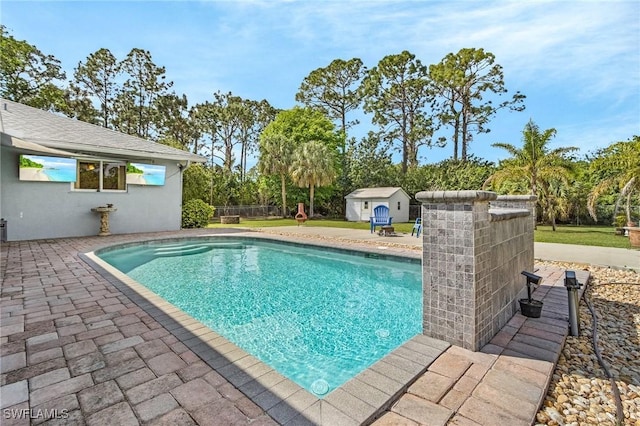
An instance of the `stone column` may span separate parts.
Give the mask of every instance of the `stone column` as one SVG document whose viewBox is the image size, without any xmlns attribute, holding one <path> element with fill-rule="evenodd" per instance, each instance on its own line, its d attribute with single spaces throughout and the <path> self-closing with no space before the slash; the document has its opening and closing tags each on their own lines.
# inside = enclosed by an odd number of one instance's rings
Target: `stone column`
<svg viewBox="0 0 640 426">
<path fill-rule="evenodd" d="M 534 195 L 499 195 L 496 200 L 491 202 L 491 207 L 515 209 L 525 209 L 531 212 L 532 220 L 532 226 L 531 230 L 535 229 L 536 225 L 536 207 L 537 197 Z"/>
<path fill-rule="evenodd" d="M 423 333 L 428 336 L 446 341 L 470 350 L 477 350 L 492 337 L 491 284 L 491 218 L 489 212 L 489 202 L 496 199 L 496 193 L 485 191 L 424 191 L 416 194 L 416 199 L 422 203 L 423 247 Z"/>
</svg>

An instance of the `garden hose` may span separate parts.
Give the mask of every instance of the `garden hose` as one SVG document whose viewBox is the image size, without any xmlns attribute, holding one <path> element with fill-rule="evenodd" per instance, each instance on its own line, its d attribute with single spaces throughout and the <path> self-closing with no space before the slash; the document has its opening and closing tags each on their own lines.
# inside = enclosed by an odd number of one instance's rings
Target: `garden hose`
<svg viewBox="0 0 640 426">
<path fill-rule="evenodd" d="M 592 338 L 594 351 L 600 365 L 603 369 L 610 382 L 616 406 L 616 425 L 622 425 L 624 420 L 624 416 L 622 402 L 619 389 L 607 365 L 603 359 L 598 344 L 597 325 L 597 318 L 595 310 L 585 291 L 583 295 L 585 302 L 592 316 L 593 322 Z M 639 285 L 636 283 L 615 283 L 610 283 L 597 284 L 598 286 L 619 284 L 628 285 Z"/>
</svg>

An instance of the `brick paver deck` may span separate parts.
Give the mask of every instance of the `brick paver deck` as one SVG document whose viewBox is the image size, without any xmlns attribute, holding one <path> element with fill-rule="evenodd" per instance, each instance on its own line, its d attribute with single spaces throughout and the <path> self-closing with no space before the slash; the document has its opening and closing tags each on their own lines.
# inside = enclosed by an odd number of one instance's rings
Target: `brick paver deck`
<svg viewBox="0 0 640 426">
<path fill-rule="evenodd" d="M 322 400 L 310 400 L 308 392 L 292 386 L 276 372 L 265 370 L 258 361 L 230 346 L 215 346 L 219 353 L 212 355 L 209 343 L 221 337 L 169 306 L 151 303 L 85 262 L 81 254 L 101 247 L 129 241 L 227 232 L 220 230 L 197 231 L 32 241 L 3 244 L 0 258 L 2 278 L 0 305 L 0 401 L 3 425 L 54 424 L 120 425 L 137 424 L 214 424 L 355 424 L 368 421 L 390 408 L 375 424 L 530 424 L 544 395 L 567 331 L 566 290 L 561 286 L 562 270 L 540 271 L 553 286 L 542 286 L 535 294 L 547 302 L 541 319 L 531 319 L 516 315 L 483 351 L 475 353 L 453 346 L 438 356 L 446 347 L 419 337 L 394 352 L 391 363 L 380 362 Z M 416 256 L 415 251 L 400 247 L 385 247 L 384 251 Z M 303 241 L 302 237 L 288 239 Z"/>
<path fill-rule="evenodd" d="M 530 425 L 535 423 L 535 416 L 545 397 L 554 369 L 568 333 L 568 318 L 567 291 L 564 285 L 564 270 L 550 268 L 541 268 L 535 273 L 544 277 L 542 285 L 534 292 L 534 297 L 544 302 L 541 318 L 527 318 L 518 313 L 507 324 L 480 352 L 473 352 L 453 345 L 433 363 L 422 377 L 416 381 L 391 409 L 372 424 L 376 426 L 399 425 L 495 425 L 499 424 L 518 425 Z M 589 275 L 588 271 L 575 271 L 580 283 L 587 283 Z"/>
</svg>

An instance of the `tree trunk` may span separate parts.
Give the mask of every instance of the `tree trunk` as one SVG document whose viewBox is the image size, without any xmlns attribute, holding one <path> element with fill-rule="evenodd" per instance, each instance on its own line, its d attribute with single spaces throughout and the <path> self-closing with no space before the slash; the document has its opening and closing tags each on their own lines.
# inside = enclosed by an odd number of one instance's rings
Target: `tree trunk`
<svg viewBox="0 0 640 426">
<path fill-rule="evenodd" d="M 308 216 L 310 219 L 313 218 L 314 214 L 314 185 L 313 182 L 310 186 L 310 201 L 309 216 Z"/>
<path fill-rule="evenodd" d="M 402 127 L 401 131 L 402 143 L 402 171 L 403 175 L 406 175 L 408 167 L 408 152 L 407 129 L 407 125 L 406 114 L 403 108 Z"/>
<path fill-rule="evenodd" d="M 458 160 L 459 141 L 460 121 L 460 114 L 455 109 L 455 103 L 453 99 L 451 99 L 451 104 L 450 109 L 455 118 L 454 121 L 454 133 L 453 140 L 454 148 L 453 159 Z"/>
<path fill-rule="evenodd" d="M 282 206 L 282 217 L 285 218 L 287 217 L 286 210 L 286 184 L 285 175 L 281 173 L 281 186 Z"/>
<path fill-rule="evenodd" d="M 454 144 L 454 151 L 453 160 L 456 161 L 458 160 L 458 151 L 459 135 L 458 122 L 457 120 L 456 125 L 454 132 L 454 136 L 453 140 Z"/>
<path fill-rule="evenodd" d="M 468 113 L 469 115 L 468 108 L 469 108 L 465 103 L 462 114 L 462 129 L 461 134 L 462 132 L 461 154 L 461 158 L 462 162 L 467 162 L 467 156 L 468 134 Z"/>
<path fill-rule="evenodd" d="M 537 230 L 537 208 L 538 200 L 536 200 L 533 204 L 533 210 L 532 215 L 533 213 L 534 226 L 534 230 Z M 531 182 L 531 195 L 538 197 L 536 193 L 537 189 L 534 178 L 532 178 L 530 184 Z"/>
</svg>

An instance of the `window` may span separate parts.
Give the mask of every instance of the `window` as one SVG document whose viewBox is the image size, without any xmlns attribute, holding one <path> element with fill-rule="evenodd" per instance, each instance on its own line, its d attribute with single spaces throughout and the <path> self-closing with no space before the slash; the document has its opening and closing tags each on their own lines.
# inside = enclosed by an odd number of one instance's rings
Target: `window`
<svg viewBox="0 0 640 426">
<path fill-rule="evenodd" d="M 120 163 L 101 161 L 78 161 L 78 178 L 74 185 L 74 189 L 79 190 L 109 191 L 111 190 L 118 191 L 122 191 L 126 190 L 126 163 Z"/>
<path fill-rule="evenodd" d="M 126 165 L 117 163 L 103 163 L 102 168 L 103 173 L 102 184 L 103 184 L 102 189 L 107 190 L 126 190 Z"/>
<path fill-rule="evenodd" d="M 370 202 L 366 201 L 364 203 L 364 210 L 367 210 L 369 207 L 369 203 Z"/>
<path fill-rule="evenodd" d="M 75 189 L 89 189 L 98 190 L 99 188 L 100 162 L 84 162 L 78 161 L 78 178 L 74 184 Z"/>
<path fill-rule="evenodd" d="M 401 210 L 401 203 L 399 200 L 397 203 L 397 209 L 400 210 Z"/>
</svg>

